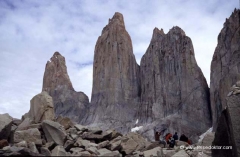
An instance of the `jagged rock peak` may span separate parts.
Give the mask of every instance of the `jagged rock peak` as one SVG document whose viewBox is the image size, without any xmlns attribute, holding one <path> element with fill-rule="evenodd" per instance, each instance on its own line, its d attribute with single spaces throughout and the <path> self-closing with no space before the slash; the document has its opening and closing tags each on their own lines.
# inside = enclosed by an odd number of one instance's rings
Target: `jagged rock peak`
<svg viewBox="0 0 240 157">
<path fill-rule="evenodd" d="M 173 26 L 175 27 L 171 28 L 167 34 L 164 33 L 163 29 L 160 30 L 156 27 L 154 28 L 152 37 L 151 42 L 155 42 L 160 40 L 164 37 L 162 36 L 169 35 L 170 35 L 171 38 L 179 39 L 176 37 L 182 36 L 186 36 L 185 32 L 179 27 L 177 26 Z"/>
<path fill-rule="evenodd" d="M 169 30 L 168 34 L 179 34 L 183 36 L 186 36 L 185 32 L 179 27 L 177 26 L 175 26 Z"/>
<path fill-rule="evenodd" d="M 49 61 L 47 62 L 44 75 L 43 82 L 43 86 L 42 91 L 46 91 L 49 92 L 53 89 L 57 88 L 59 86 L 65 86 L 69 89 L 74 90 L 71 82 L 69 77 L 67 73 L 67 69 L 65 61 L 65 59 L 59 52 L 55 52 Z"/>
<path fill-rule="evenodd" d="M 166 129 L 170 132 L 183 132 L 189 134 L 196 142 L 196 137 L 206 131 L 211 125 L 211 118 L 209 96 L 209 89 L 205 78 L 194 57 L 194 50 L 191 39 L 189 38 L 181 28 L 176 26 L 174 27 L 166 34 L 156 28 L 153 30 L 153 39 L 141 60 L 140 67 L 141 93 L 141 103 L 138 116 L 140 123 L 150 124 L 151 123 L 158 128 L 158 130 Z M 149 124 L 150 133 L 152 128 L 151 128 Z"/>
<path fill-rule="evenodd" d="M 240 22 L 238 17 L 240 16 L 240 10 L 235 8 L 230 17 L 228 18 L 226 18 L 226 20 L 224 24 L 224 28 L 227 24 L 232 23 L 237 21 L 234 20 L 238 20 L 238 22 Z"/>
<path fill-rule="evenodd" d="M 160 37 L 166 34 L 164 33 L 163 29 L 159 30 L 156 26 L 153 31 L 152 39 L 151 42 L 156 40 Z"/>
<path fill-rule="evenodd" d="M 122 27 L 124 29 L 125 29 L 124 18 L 122 14 L 118 12 L 117 11 L 111 19 L 109 19 L 109 21 L 108 25 L 107 25 L 103 28 L 102 35 L 104 33 L 112 27 L 116 27 L 116 25 L 118 25 Z"/>
<path fill-rule="evenodd" d="M 118 12 L 116 12 L 111 20 L 111 22 L 118 20 L 118 21 L 124 25 L 124 19 L 122 14 Z"/>
</svg>

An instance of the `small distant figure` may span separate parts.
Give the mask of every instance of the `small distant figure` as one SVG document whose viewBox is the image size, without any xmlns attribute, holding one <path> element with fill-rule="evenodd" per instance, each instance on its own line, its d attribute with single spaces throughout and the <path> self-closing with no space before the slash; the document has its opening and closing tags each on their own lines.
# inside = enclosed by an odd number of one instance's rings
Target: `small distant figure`
<svg viewBox="0 0 240 157">
<path fill-rule="evenodd" d="M 178 135 L 176 131 L 175 134 L 173 136 L 174 140 L 178 140 Z"/>
<path fill-rule="evenodd" d="M 175 144 L 175 140 L 172 136 L 169 140 L 169 146 L 170 148 L 174 148 Z"/>
<path fill-rule="evenodd" d="M 156 131 L 155 134 L 155 141 L 159 141 L 160 139 L 160 135 L 158 131 Z"/>
<path fill-rule="evenodd" d="M 171 133 L 167 133 L 165 137 L 165 139 L 167 142 L 167 144 L 169 144 L 169 140 L 172 136 L 172 134 Z"/>
<path fill-rule="evenodd" d="M 173 148 L 175 145 L 175 141 L 171 133 L 167 133 L 165 137 L 165 141 L 166 139 L 168 146 L 169 144 L 169 148 Z"/>
<path fill-rule="evenodd" d="M 165 149 L 166 143 L 166 142 L 162 136 L 160 140 L 160 136 L 163 134 L 160 132 L 156 131 L 156 129 L 154 129 L 155 134 L 154 132 L 155 141 L 159 142 L 159 144 L 163 144 Z"/>
<path fill-rule="evenodd" d="M 181 135 L 179 140 L 181 141 L 188 142 L 188 138 L 183 134 Z"/>
</svg>

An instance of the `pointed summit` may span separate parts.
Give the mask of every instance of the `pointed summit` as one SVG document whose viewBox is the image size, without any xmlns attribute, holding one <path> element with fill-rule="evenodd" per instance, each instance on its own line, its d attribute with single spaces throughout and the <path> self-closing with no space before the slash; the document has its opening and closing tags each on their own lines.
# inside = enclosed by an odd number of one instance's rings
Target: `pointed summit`
<svg viewBox="0 0 240 157">
<path fill-rule="evenodd" d="M 51 58 L 47 63 L 45 69 L 43 80 L 43 84 L 42 91 L 45 91 L 53 98 L 55 114 L 58 115 L 56 116 L 60 115 L 68 117 L 74 121 L 77 122 L 81 122 L 81 121 L 83 117 L 86 113 L 86 109 L 89 102 L 88 98 L 84 93 L 80 92 L 76 92 L 73 87 L 67 72 L 67 69 L 65 59 L 59 52 L 55 52 Z"/>
<path fill-rule="evenodd" d="M 65 59 L 59 52 L 55 52 L 51 58 L 50 61 L 47 62 L 46 66 L 43 80 L 43 84 L 42 91 L 46 91 L 50 93 L 50 96 L 51 95 L 53 91 L 51 90 L 54 89 L 59 88 L 65 86 L 65 88 L 72 90 L 74 90 L 71 82 L 67 72 L 67 68 L 66 66 Z"/>
<path fill-rule="evenodd" d="M 119 22 L 120 23 L 124 25 L 124 19 L 122 14 L 118 12 L 116 12 L 113 17 L 112 20 L 113 21 L 118 20 Z"/>
<path fill-rule="evenodd" d="M 153 33 L 151 41 L 152 42 L 159 39 L 161 37 L 165 35 L 164 31 L 162 30 L 164 29 L 159 30 L 156 26 L 153 31 Z"/>
<path fill-rule="evenodd" d="M 186 36 L 185 32 L 179 27 L 178 26 L 174 26 L 174 27 L 170 29 L 168 33 L 171 34 L 176 34 L 184 36 Z"/>
<path fill-rule="evenodd" d="M 111 19 L 110 18 L 108 24 L 103 28 L 102 33 L 102 34 L 109 30 L 113 29 L 114 28 L 121 30 L 125 30 L 124 18 L 122 14 L 118 12 L 117 11 Z"/>
</svg>

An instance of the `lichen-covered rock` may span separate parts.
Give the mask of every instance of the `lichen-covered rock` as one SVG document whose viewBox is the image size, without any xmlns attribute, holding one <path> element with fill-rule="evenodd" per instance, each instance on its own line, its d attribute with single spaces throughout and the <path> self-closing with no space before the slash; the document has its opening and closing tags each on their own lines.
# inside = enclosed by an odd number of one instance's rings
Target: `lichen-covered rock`
<svg viewBox="0 0 240 157">
<path fill-rule="evenodd" d="M 13 118 L 8 114 L 0 114 L 0 139 L 8 139 L 8 138 L 10 135 L 11 129 Z"/>
<path fill-rule="evenodd" d="M 93 74 L 93 84 L 90 110 L 86 117 L 86 123 L 93 123 L 103 128 L 115 128 L 119 131 L 124 132 L 128 132 L 130 123 L 135 117 L 138 106 L 140 86 L 139 77 L 139 66 L 137 65 L 133 51 L 131 38 L 125 28 L 123 17 L 123 15 L 119 13 L 115 13 L 112 19 L 110 19 L 108 25 L 104 27 L 101 35 L 98 39 L 96 44 L 94 53 Z"/>
<path fill-rule="evenodd" d="M 231 15 L 225 22 L 223 28 L 218 36 L 218 44 L 216 48 L 212 59 L 211 66 L 211 77 L 210 88 L 211 100 L 211 104 L 213 123 L 213 130 L 215 131 L 218 122 L 221 114 L 222 110 L 224 110 L 226 106 L 226 101 L 225 97 L 228 95 L 229 90 L 236 81 L 240 80 L 240 34 L 239 36 L 240 31 L 239 26 L 240 28 L 240 9 L 235 10 Z"/>
<path fill-rule="evenodd" d="M 55 114 L 58 115 L 56 116 L 61 115 L 65 117 L 69 117 L 72 120 L 76 122 L 80 122 L 83 118 L 86 113 L 86 109 L 88 104 L 89 104 L 89 100 L 87 96 L 82 92 L 76 92 L 73 87 L 67 72 L 67 68 L 66 66 L 65 59 L 59 52 L 55 52 L 53 56 L 51 57 L 50 61 L 47 62 L 44 75 L 43 82 L 43 86 L 42 91 L 45 91 L 53 98 Z"/>
<path fill-rule="evenodd" d="M 33 97 L 30 102 L 31 102 L 31 104 L 29 114 L 29 118 L 35 123 L 40 123 L 44 120 L 53 120 L 55 116 L 54 111 L 53 101 L 51 96 L 49 96 L 47 92 L 43 92 Z"/>
<path fill-rule="evenodd" d="M 168 129 L 168 131 L 173 132 L 175 131 L 182 132 L 191 136 L 198 136 L 207 130 L 211 125 L 211 118 L 209 96 L 209 88 L 201 70 L 198 66 L 195 59 L 194 51 L 191 39 L 188 37 L 182 29 L 176 26 L 171 29 L 167 34 L 157 28 L 154 29 L 152 39 L 148 48 L 141 60 L 140 68 L 141 86 L 141 103 L 138 115 L 140 123 L 145 123 L 147 124 L 155 122 L 161 122 L 153 125 L 160 130 Z M 153 127 L 148 129 L 153 130 Z"/>
</svg>

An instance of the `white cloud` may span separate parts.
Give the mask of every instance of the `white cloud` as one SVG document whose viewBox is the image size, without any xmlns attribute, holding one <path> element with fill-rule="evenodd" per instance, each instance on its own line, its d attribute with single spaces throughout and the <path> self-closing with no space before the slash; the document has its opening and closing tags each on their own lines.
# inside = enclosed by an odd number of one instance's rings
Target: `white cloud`
<svg viewBox="0 0 240 157">
<path fill-rule="evenodd" d="M 196 59 L 209 83 L 210 73 L 210 64 L 215 47 L 217 43 L 217 36 L 221 29 L 226 18 L 229 17 L 234 8 L 238 6 L 238 2 L 233 0 L 227 1 L 208 0 L 198 1 L 192 1 L 178 0 L 174 1 L 162 0 L 155 0 L 151 1 L 143 0 L 120 0 L 113 1 L 107 0 L 81 0 L 57 1 L 41 0 L 21 1 L 7 0 L 9 1 L 2 0 L 0 4 L 0 91 L 1 95 L 0 100 L 0 113 L 8 112 L 14 117 L 19 117 L 29 110 L 30 100 L 33 96 L 41 92 L 42 84 L 42 80 L 46 63 L 55 51 L 59 51 L 66 59 L 69 75 L 74 87 L 76 91 L 84 91 L 90 98 L 92 87 L 92 66 L 95 44 L 98 37 L 101 33 L 103 27 L 108 23 L 108 19 L 112 17 L 115 12 L 121 12 L 124 16 L 126 28 L 132 39 L 134 52 L 137 62 L 139 63 L 149 44 L 154 27 L 163 28 L 166 34 L 171 27 L 179 25 L 192 40 L 194 46 Z"/>
</svg>

